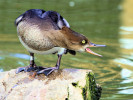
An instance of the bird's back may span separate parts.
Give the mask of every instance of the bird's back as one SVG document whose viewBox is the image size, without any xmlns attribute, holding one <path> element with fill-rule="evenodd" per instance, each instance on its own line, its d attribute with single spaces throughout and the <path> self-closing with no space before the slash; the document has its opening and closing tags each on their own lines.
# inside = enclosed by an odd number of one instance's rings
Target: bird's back
<svg viewBox="0 0 133 100">
<path fill-rule="evenodd" d="M 31 48 L 37 50 L 43 51 L 48 50 L 54 47 L 55 46 L 51 41 L 48 36 L 49 35 L 53 35 L 50 32 L 50 31 L 59 30 L 59 27 L 55 24 L 57 23 L 52 20 L 54 19 L 51 19 L 48 15 L 49 12 L 46 12 L 46 13 L 43 11 L 39 10 L 39 13 L 38 11 L 31 10 L 27 11 L 23 14 L 19 16 L 16 20 L 17 29 L 19 38 L 21 42 L 25 42 L 21 44 L 25 44 L 24 43 L 27 45 Z M 55 32 L 51 32 L 55 34 L 57 33 Z"/>
<path fill-rule="evenodd" d="M 21 42 L 24 46 L 26 48 L 30 51 L 29 48 L 34 50 L 41 51 L 46 51 L 51 49 L 55 47 L 61 47 L 66 48 L 68 47 L 66 43 L 67 43 L 66 40 L 67 38 L 64 37 L 65 35 L 61 33 L 64 26 L 68 28 L 70 27 L 68 22 L 58 13 L 54 11 L 46 11 L 39 9 L 32 9 L 27 11 L 23 14 L 18 17 L 15 22 L 16 26 L 17 26 L 17 30 L 19 38 Z M 71 51 L 73 50 L 68 50 Z"/>
</svg>

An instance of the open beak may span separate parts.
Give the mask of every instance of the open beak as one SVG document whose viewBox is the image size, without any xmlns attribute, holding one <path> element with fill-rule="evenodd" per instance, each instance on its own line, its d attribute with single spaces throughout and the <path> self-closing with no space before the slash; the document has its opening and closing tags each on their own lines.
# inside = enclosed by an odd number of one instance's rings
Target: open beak
<svg viewBox="0 0 133 100">
<path fill-rule="evenodd" d="M 86 48 L 86 52 L 87 52 L 94 55 L 101 57 L 103 56 L 99 54 L 94 52 L 91 50 L 89 49 L 91 48 Z M 107 45 L 101 45 L 92 43 L 91 42 L 89 47 L 105 47 Z"/>
</svg>

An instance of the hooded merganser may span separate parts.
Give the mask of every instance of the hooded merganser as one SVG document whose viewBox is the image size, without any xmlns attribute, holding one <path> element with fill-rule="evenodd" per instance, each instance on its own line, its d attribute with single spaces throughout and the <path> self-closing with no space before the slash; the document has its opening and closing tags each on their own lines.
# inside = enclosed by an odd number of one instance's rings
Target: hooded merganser
<svg viewBox="0 0 133 100">
<path fill-rule="evenodd" d="M 106 45 L 99 45 L 92 43 L 83 35 L 76 32 L 71 29 L 69 24 L 65 18 L 64 18 L 58 13 L 54 11 L 47 11 L 40 9 L 30 9 L 18 17 L 15 21 L 16 27 L 17 25 L 17 30 L 18 36 L 20 41 L 23 45 L 29 52 L 31 57 L 30 60 L 30 65 L 26 67 L 21 67 L 17 69 L 16 73 L 18 73 L 22 71 L 28 72 L 31 71 L 36 71 L 38 75 L 39 74 L 44 73 L 42 74 L 48 75 L 56 69 L 59 69 L 60 64 L 62 55 L 68 53 L 75 55 L 76 53 L 76 51 L 83 52 L 87 52 L 97 56 L 103 57 L 102 56 L 90 50 L 89 47 L 103 47 Z M 34 53 L 41 54 L 53 54 L 57 53 L 58 57 L 57 63 L 56 63 L 55 67 L 53 67 L 45 68 L 36 66 L 35 62 L 34 61 Z"/>
</svg>

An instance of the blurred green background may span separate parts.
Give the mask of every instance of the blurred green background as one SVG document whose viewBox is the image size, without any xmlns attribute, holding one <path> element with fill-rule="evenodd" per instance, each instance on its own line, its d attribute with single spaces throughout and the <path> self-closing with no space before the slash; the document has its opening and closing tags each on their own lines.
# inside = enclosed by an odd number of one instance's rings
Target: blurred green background
<svg viewBox="0 0 133 100">
<path fill-rule="evenodd" d="M 95 74 L 96 79 L 98 84 L 102 86 L 103 90 L 101 100 L 124 100 L 133 99 L 133 69 L 133 46 L 131 46 L 133 42 L 133 29 L 132 10 L 133 0 L 27 0 L 0 0 L 0 71 L 5 71 L 22 66 L 27 66 L 29 63 L 29 55 L 25 48 L 21 44 L 18 39 L 15 25 L 14 24 L 15 19 L 21 14 L 30 9 L 36 9 L 53 10 L 59 12 L 69 23 L 72 29 L 76 31 L 85 35 L 92 42 L 98 44 L 104 44 L 108 46 L 104 48 L 92 48 L 92 50 L 98 53 L 103 55 L 103 59 L 98 57 L 90 54 L 84 53 L 77 53 L 76 57 L 69 54 L 63 56 L 61 64 L 61 68 L 76 68 L 91 69 Z M 45 66 L 50 67 L 55 65 L 57 59 L 57 55 L 37 55 L 36 53 L 35 58 L 36 64 Z"/>
</svg>

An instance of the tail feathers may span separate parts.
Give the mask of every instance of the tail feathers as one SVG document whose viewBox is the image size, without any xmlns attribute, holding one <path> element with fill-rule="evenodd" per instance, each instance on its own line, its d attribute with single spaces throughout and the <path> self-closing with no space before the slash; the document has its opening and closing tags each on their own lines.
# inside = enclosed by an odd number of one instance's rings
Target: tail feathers
<svg viewBox="0 0 133 100">
<path fill-rule="evenodd" d="M 16 17 L 15 24 L 16 26 L 22 21 L 23 15 L 24 14 L 20 15 L 17 19 Z"/>
</svg>

